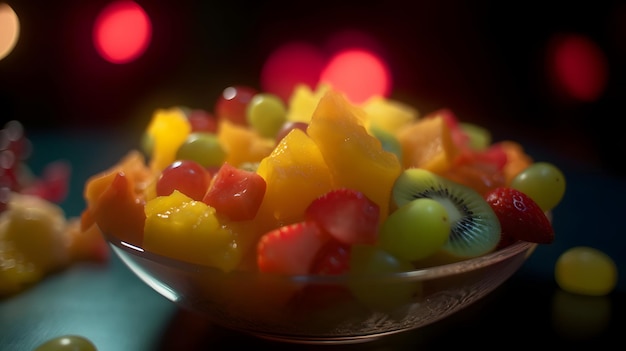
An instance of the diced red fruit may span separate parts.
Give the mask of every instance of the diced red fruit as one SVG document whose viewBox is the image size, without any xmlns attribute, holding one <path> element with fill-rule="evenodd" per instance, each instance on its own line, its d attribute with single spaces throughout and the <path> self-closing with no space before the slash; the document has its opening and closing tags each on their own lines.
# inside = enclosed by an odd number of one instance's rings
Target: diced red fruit
<svg viewBox="0 0 626 351">
<path fill-rule="evenodd" d="M 195 109 L 190 111 L 187 118 L 191 126 L 191 132 L 203 132 L 216 133 L 218 125 L 217 119 L 214 115 L 207 111 L 200 109 Z"/>
<path fill-rule="evenodd" d="M 214 176 L 208 190 L 201 201 L 214 208 L 218 214 L 227 216 L 231 220 L 235 221 L 252 220 L 256 215 L 265 195 L 266 187 L 266 182 L 261 176 L 254 172 L 238 168 L 233 166 L 228 163 L 224 163 Z"/>
<path fill-rule="evenodd" d="M 326 233 L 321 230 L 317 223 L 309 221 L 303 221 L 277 228 L 263 235 L 257 245 L 257 264 L 260 272 L 293 275 L 302 275 L 309 274 L 314 261 L 320 249 L 327 243 L 330 238 Z"/>
<path fill-rule="evenodd" d="M 309 205 L 305 211 L 305 219 L 311 221 L 317 222 L 322 229 L 327 232 L 339 241 L 346 244 L 372 244 L 376 242 L 378 238 L 378 230 L 380 215 L 379 206 L 371 200 L 362 192 L 351 189 L 343 188 L 332 190 L 316 199 Z"/>
<path fill-rule="evenodd" d="M 468 164 L 475 165 L 482 167 L 487 171 L 493 172 L 502 170 L 507 163 L 507 155 L 505 150 L 499 143 L 495 143 L 485 150 L 481 151 L 467 149 L 463 150 L 455 160 L 456 165 L 464 165 Z"/>
<path fill-rule="evenodd" d="M 440 175 L 464 185 L 471 187 L 481 194 L 485 194 L 489 191 L 506 185 L 506 176 L 504 172 L 504 167 L 507 162 L 507 155 L 504 149 L 498 144 L 494 144 L 485 151 L 478 151 L 467 148 L 462 150 L 455 160 L 450 169 Z"/>
<path fill-rule="evenodd" d="M 501 240 L 502 246 L 507 245 L 507 241 L 523 240 L 524 241 L 542 244 L 548 244 L 553 242 L 554 238 L 554 231 L 551 222 L 541 208 L 529 197 L 519 190 L 507 187 L 499 187 L 485 194 L 485 199 L 489 204 L 496 214 L 501 224 L 502 236 Z"/>
<path fill-rule="evenodd" d="M 165 196 L 170 195 L 175 189 L 186 195 L 194 200 L 198 201 L 202 200 L 208 189 L 210 182 L 210 175 L 206 169 L 195 161 L 189 160 L 179 160 L 166 167 L 159 176 L 156 185 L 156 192 L 157 196 Z"/>
<path fill-rule="evenodd" d="M 223 119 L 228 120 L 235 124 L 246 126 L 248 125 L 246 113 L 247 107 L 253 96 L 259 92 L 255 89 L 248 86 L 231 86 L 224 89 L 222 93 L 217 100 L 215 108 L 215 114 L 218 119 Z"/>
<path fill-rule="evenodd" d="M 349 271 L 350 263 L 350 245 L 345 244 L 331 238 L 323 247 L 321 247 L 315 258 L 310 271 L 311 274 L 326 275 L 336 275 L 346 273 Z"/>
</svg>

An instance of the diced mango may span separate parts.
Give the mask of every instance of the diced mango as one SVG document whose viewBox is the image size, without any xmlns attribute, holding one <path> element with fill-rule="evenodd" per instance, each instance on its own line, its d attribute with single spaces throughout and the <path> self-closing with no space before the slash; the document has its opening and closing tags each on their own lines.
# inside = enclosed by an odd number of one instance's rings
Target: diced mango
<svg viewBox="0 0 626 351">
<path fill-rule="evenodd" d="M 508 185 L 510 184 L 512 179 L 519 173 L 533 163 L 533 159 L 525 152 L 521 144 L 517 142 L 513 141 L 501 141 L 499 143 L 505 152 L 507 156 L 507 162 L 504 167 L 503 171 L 505 179 L 505 183 Z"/>
<path fill-rule="evenodd" d="M 308 123 L 309 122 L 314 111 L 322 96 L 329 90 L 329 86 L 326 84 L 320 84 L 314 92 L 306 84 L 298 84 L 295 88 L 293 93 L 289 100 L 288 106 L 287 117 L 287 121 L 302 122 Z"/>
<path fill-rule="evenodd" d="M 369 99 L 362 105 L 363 109 L 367 115 L 367 122 L 366 126 L 368 130 L 375 129 L 379 129 L 389 133 L 395 134 L 401 128 L 417 120 L 419 116 L 419 112 L 414 108 L 403 103 L 379 96 L 376 96 Z"/>
<path fill-rule="evenodd" d="M 145 165 L 145 157 L 138 150 L 131 150 L 115 165 L 104 171 L 89 177 L 84 188 L 84 197 L 87 203 L 87 207 L 93 205 L 114 179 L 117 173 L 123 172 L 132 185 L 133 191 L 138 194 L 143 193 L 145 189 L 153 180 L 157 176 Z"/>
<path fill-rule="evenodd" d="M 239 167 L 245 163 L 258 163 L 272 152 L 275 143 L 273 139 L 264 138 L 249 127 L 237 125 L 227 120 L 221 120 L 218 128 L 218 141 L 226 153 L 226 157 L 225 162 L 237 167 Z"/>
<path fill-rule="evenodd" d="M 329 170 L 335 188 L 344 187 L 361 191 L 379 206 L 381 213 L 380 220 L 384 220 L 388 215 L 392 186 L 402 170 L 401 164 L 395 154 L 384 150 L 380 141 L 368 133 L 363 124 L 363 111 L 352 105 L 348 101 L 342 94 L 334 91 L 329 91 L 322 97 L 307 129 L 307 133 L 317 145 Z"/>
<path fill-rule="evenodd" d="M 398 140 L 402 146 L 403 156 L 403 168 L 409 168 L 416 167 L 426 169 L 439 174 L 449 169 L 455 157 L 458 155 L 459 151 L 453 140 L 451 132 L 443 117 L 439 115 L 431 115 L 420 119 L 413 123 L 400 129 L 397 134 Z"/>
<path fill-rule="evenodd" d="M 145 219 L 143 198 L 136 194 L 133 188 L 132 180 L 123 172 L 119 172 L 112 175 L 113 179 L 92 205 L 86 209 L 89 213 L 82 216 L 83 219 L 91 217 L 98 226 L 102 232 L 116 237 L 123 241 L 127 242 L 134 245 L 141 245 L 143 238 L 143 228 Z M 89 226 L 83 223 L 83 228 L 90 230 Z"/>
<path fill-rule="evenodd" d="M 271 215 L 281 224 L 292 223 L 303 219 L 305 208 L 316 198 L 327 192 L 332 188 L 331 177 L 328 168 L 316 143 L 303 131 L 299 129 L 294 129 L 282 139 L 271 155 L 262 160 L 257 170 L 258 174 L 265 179 L 267 185 L 265 195 L 260 212 L 271 211 Z"/>
<path fill-rule="evenodd" d="M 242 253 L 233 233 L 220 225 L 215 209 L 200 201 L 196 201 L 176 190 L 172 194 L 165 196 L 159 196 L 147 202 L 145 206 L 145 222 L 143 247 L 149 251 L 183 261 L 216 267 L 226 272 L 233 270 L 241 261 Z"/>
</svg>

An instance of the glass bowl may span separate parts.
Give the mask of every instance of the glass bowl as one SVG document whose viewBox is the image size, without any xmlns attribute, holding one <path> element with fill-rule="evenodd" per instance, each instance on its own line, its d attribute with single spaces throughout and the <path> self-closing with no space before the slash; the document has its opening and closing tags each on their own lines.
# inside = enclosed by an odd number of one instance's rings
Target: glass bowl
<svg viewBox="0 0 626 351">
<path fill-rule="evenodd" d="M 104 234 L 116 255 L 144 282 L 165 297 L 181 307 L 201 314 L 217 325 L 273 340 L 311 344 L 338 344 L 371 341 L 385 336 L 426 326 L 457 312 L 487 295 L 515 273 L 534 250 L 537 244 L 520 241 L 507 247 L 484 256 L 454 263 L 400 273 L 362 277 L 352 275 L 282 276 L 239 271 L 226 273 L 212 267 L 188 263 L 155 254 L 121 241 L 113 236 Z"/>
</svg>

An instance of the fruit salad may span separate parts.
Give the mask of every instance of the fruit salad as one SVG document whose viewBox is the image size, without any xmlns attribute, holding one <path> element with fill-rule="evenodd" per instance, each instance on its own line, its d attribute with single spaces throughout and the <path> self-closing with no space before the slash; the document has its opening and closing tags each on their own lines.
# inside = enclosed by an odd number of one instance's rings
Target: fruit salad
<svg viewBox="0 0 626 351">
<path fill-rule="evenodd" d="M 32 173 L 27 164 L 32 147 L 21 123 L 17 121 L 9 121 L 0 131 L 0 190 L 0 298 L 16 294 L 39 282 L 49 274 L 62 270 L 72 264 L 83 261 L 106 262 L 108 255 L 106 243 L 98 231 L 81 231 L 79 218 L 67 218 L 59 204 L 67 195 L 71 169 L 68 163 L 60 160 L 48 163 L 39 177 Z"/>
<path fill-rule="evenodd" d="M 288 102 L 272 94 L 243 86 L 228 87 L 216 103 L 214 111 L 177 106 L 155 110 L 140 143 L 117 163 L 88 179 L 83 192 L 87 205 L 81 217 L 81 231 L 99 231 L 152 253 L 229 272 L 244 270 L 269 274 L 302 275 L 357 274 L 378 271 L 402 271 L 459 261 L 491 253 L 519 240 L 549 245 L 555 238 L 549 215 L 565 194 L 565 177 L 556 165 L 546 162 L 535 162 L 516 141 L 494 141 L 486 128 L 462 121 L 448 108 L 421 115 L 416 108 L 390 98 L 374 97 L 360 104 L 351 103 L 344 94 L 322 84 L 313 90 L 304 85 L 296 87 Z"/>
</svg>

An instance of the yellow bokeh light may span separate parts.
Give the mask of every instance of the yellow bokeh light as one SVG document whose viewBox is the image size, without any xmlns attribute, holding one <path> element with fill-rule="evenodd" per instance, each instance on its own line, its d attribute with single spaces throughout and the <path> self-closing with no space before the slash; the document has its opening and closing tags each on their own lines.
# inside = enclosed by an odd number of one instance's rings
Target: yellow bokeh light
<svg viewBox="0 0 626 351">
<path fill-rule="evenodd" d="M 16 13 L 14 11 L 7 3 L 0 3 L 0 61 L 11 53 L 17 42 L 19 37 L 19 20 Z"/>
</svg>

